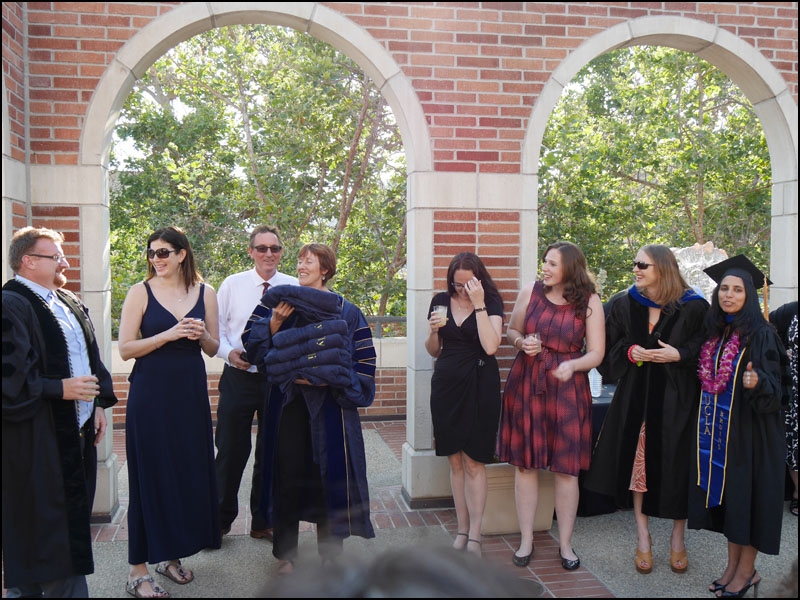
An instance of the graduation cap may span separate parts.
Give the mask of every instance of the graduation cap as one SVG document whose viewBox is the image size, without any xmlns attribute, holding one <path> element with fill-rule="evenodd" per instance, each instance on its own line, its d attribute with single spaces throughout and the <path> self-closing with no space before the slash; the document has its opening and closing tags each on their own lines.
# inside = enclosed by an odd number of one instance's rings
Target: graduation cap
<svg viewBox="0 0 800 600">
<path fill-rule="evenodd" d="M 726 273 L 734 268 L 749 273 L 755 286 L 758 290 L 766 285 L 772 285 L 773 282 L 767 278 L 765 274 L 760 270 L 743 254 L 740 254 L 710 266 L 703 271 L 718 284 L 722 281 Z"/>
<path fill-rule="evenodd" d="M 739 270 L 748 273 L 751 277 L 756 289 L 763 288 L 763 308 L 765 319 L 769 321 L 768 304 L 768 286 L 774 283 L 743 254 L 740 254 L 710 266 L 703 271 L 719 285 L 727 273 L 732 270 Z"/>
</svg>

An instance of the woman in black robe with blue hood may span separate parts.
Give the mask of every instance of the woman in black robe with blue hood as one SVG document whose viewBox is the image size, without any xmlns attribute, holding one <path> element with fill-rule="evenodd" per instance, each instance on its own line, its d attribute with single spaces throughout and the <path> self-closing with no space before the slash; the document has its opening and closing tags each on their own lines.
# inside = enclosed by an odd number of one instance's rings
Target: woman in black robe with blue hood
<svg viewBox="0 0 800 600">
<path fill-rule="evenodd" d="M 699 395 L 699 384 L 696 372 L 696 359 L 702 340 L 702 325 L 709 304 L 694 292 L 682 276 L 675 256 L 667 245 L 644 245 L 636 255 L 632 265 L 635 282 L 624 295 L 616 295 L 606 317 L 606 354 L 599 369 L 605 380 L 616 382 L 616 389 L 597 441 L 585 485 L 588 489 L 614 497 L 620 508 L 633 508 L 637 531 L 637 545 L 634 555 L 634 566 L 639 573 L 646 574 L 653 570 L 652 541 L 649 529 L 649 518 L 664 518 L 673 520 L 670 542 L 670 568 L 677 573 L 686 572 L 689 562 L 684 540 L 688 507 L 687 503 L 693 431 Z"/>
</svg>

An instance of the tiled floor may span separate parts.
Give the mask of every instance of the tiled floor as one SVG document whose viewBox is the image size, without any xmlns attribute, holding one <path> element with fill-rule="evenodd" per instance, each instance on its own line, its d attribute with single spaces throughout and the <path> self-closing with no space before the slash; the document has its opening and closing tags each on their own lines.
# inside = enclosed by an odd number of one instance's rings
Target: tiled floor
<svg viewBox="0 0 800 600">
<path fill-rule="evenodd" d="M 511 565 L 511 554 L 519 545 L 519 534 L 484 536 L 482 546 L 483 558 L 526 579 L 541 583 L 545 589 L 543 597 L 613 597 L 610 591 L 593 575 L 583 567 L 569 573 L 561 567 L 558 555 L 558 542 L 547 532 L 536 532 L 534 539 L 536 552 L 529 566 L 523 569 Z M 375 529 L 440 526 L 455 536 L 456 530 L 455 509 L 433 509 L 411 510 L 403 498 L 400 485 L 375 489 L 371 501 L 371 516 Z M 402 460 L 402 446 L 406 439 L 406 421 L 364 421 L 363 428 L 376 430 L 399 460 Z M 114 541 L 127 540 L 127 497 L 120 497 L 121 507 L 112 523 L 92 526 L 95 541 Z M 250 531 L 249 510 L 243 507 L 229 535 L 245 535 Z M 126 459 L 124 430 L 114 430 L 114 450 L 121 468 Z"/>
</svg>

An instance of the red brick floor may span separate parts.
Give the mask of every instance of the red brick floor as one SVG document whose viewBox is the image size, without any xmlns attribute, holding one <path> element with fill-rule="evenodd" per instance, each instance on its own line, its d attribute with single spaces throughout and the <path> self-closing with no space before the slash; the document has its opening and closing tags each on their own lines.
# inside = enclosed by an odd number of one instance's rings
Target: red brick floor
<svg viewBox="0 0 800 600">
<path fill-rule="evenodd" d="M 523 569 L 515 567 L 511 562 L 511 554 L 519 546 L 519 534 L 484 536 L 482 544 L 482 554 L 485 559 L 526 579 L 540 583 L 546 588 L 542 597 L 580 598 L 585 597 L 614 597 L 607 587 L 582 566 L 575 571 L 569 572 L 562 569 L 558 555 L 558 541 L 547 532 L 537 532 L 534 537 L 536 552 L 528 567 Z M 374 489 L 371 499 L 371 519 L 376 530 L 415 527 L 439 526 L 455 536 L 456 530 L 455 509 L 431 509 L 413 510 L 409 508 L 402 495 L 401 486 L 397 485 Z M 394 453 L 402 462 L 402 446 L 406 439 L 406 421 L 388 421 L 364 421 L 363 428 L 376 430 Z M 120 508 L 112 523 L 92 525 L 94 541 L 119 541 L 128 539 L 126 512 L 128 498 L 120 497 Z M 239 516 L 233 524 L 230 535 L 246 535 L 250 528 L 248 507 L 241 507 Z M 119 467 L 124 465 L 126 458 L 124 430 L 118 429 L 114 431 L 114 451 L 117 455 Z M 303 524 L 310 531 L 312 524 Z"/>
</svg>

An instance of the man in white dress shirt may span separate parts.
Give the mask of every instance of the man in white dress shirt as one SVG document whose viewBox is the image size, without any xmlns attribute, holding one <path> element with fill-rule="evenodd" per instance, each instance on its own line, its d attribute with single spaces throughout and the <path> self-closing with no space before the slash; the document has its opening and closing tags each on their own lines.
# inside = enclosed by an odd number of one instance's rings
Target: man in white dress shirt
<svg viewBox="0 0 800 600">
<path fill-rule="evenodd" d="M 265 377 L 245 357 L 241 337 L 248 319 L 268 286 L 299 284 L 297 278 L 277 271 L 283 251 L 278 228 L 260 225 L 250 234 L 248 252 L 254 263 L 255 268 L 226 277 L 218 290 L 220 343 L 217 355 L 226 361 L 219 384 L 219 397 L 215 442 L 217 449 L 216 462 L 222 534 L 228 534 L 238 514 L 238 494 L 242 476 L 251 451 L 251 431 L 254 414 L 258 424 L 250 501 L 251 518 L 250 537 L 272 541 L 272 533 L 259 509 L 261 485 L 261 462 L 264 414 L 267 388 Z"/>
</svg>

